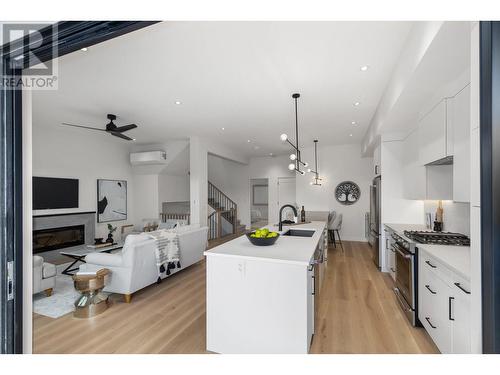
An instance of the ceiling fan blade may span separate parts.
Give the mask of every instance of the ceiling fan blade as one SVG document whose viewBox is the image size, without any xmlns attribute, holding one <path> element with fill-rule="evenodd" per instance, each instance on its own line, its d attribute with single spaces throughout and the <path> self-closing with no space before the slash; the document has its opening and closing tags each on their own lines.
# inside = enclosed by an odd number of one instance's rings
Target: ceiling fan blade
<svg viewBox="0 0 500 375">
<path fill-rule="evenodd" d="M 130 141 L 134 140 L 133 139 L 123 134 L 122 134 L 119 132 L 111 131 L 113 132 L 109 132 L 114 136 L 119 137 L 126 140 Z"/>
<path fill-rule="evenodd" d="M 134 124 L 130 124 L 130 125 L 121 126 L 114 129 L 113 131 L 118 132 L 124 132 L 138 127 Z"/>
<path fill-rule="evenodd" d="M 93 130 L 104 131 L 106 130 L 104 129 L 97 128 L 85 126 L 72 124 L 68 123 L 62 123 L 62 125 L 75 127 L 87 129 Z"/>
</svg>

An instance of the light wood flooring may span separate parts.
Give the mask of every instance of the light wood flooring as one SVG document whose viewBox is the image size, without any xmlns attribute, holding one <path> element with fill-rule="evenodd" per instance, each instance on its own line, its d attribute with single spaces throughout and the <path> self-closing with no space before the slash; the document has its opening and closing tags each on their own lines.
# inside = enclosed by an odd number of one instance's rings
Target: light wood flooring
<svg viewBox="0 0 500 375">
<path fill-rule="evenodd" d="M 121 296 L 111 295 L 112 305 L 105 313 L 91 319 L 76 319 L 69 314 L 57 319 L 34 314 L 34 353 L 205 353 L 205 262 L 202 261 L 168 278 L 159 285 L 153 285 L 134 294 L 131 304 L 123 303 Z M 328 264 L 320 300 L 318 325 L 311 349 L 311 353 L 438 353 L 437 349 L 423 328 L 412 328 L 397 305 L 392 289 L 392 281 L 390 277 L 377 271 L 371 259 L 370 250 L 367 244 L 358 242 L 344 242 L 345 253 L 330 247 Z M 215 241 L 210 246 L 216 246 L 221 241 Z"/>
</svg>

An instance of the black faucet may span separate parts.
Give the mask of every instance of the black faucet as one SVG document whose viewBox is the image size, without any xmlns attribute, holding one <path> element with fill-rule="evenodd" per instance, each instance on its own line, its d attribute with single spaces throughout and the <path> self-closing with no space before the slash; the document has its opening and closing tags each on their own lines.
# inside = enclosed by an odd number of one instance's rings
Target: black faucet
<svg viewBox="0 0 500 375">
<path fill-rule="evenodd" d="M 284 208 L 288 207 L 292 209 L 294 213 L 294 217 L 297 218 L 298 214 L 296 209 L 293 205 L 287 204 L 288 205 L 284 205 L 280 208 L 279 215 L 279 231 L 282 231 L 282 212 Z"/>
</svg>

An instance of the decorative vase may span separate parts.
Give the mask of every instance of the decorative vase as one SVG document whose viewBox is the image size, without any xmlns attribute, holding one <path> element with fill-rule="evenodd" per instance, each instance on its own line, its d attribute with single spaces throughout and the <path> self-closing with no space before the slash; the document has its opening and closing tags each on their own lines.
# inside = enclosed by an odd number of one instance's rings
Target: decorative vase
<svg viewBox="0 0 500 375">
<path fill-rule="evenodd" d="M 110 233 L 109 233 L 106 241 L 107 243 L 111 243 L 112 244 L 114 242 L 113 237 L 114 236 Z"/>
</svg>

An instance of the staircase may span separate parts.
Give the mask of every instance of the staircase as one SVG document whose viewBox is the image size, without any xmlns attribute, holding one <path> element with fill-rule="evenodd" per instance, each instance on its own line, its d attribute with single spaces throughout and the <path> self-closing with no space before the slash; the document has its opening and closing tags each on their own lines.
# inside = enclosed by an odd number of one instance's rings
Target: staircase
<svg viewBox="0 0 500 375">
<path fill-rule="evenodd" d="M 208 235 L 208 240 L 224 237 L 222 236 L 233 234 L 244 233 L 246 229 L 237 217 L 237 204 L 226 195 L 219 189 L 209 181 L 208 184 L 208 204 L 214 211 L 208 217 L 208 224 L 209 228 Z"/>
</svg>

